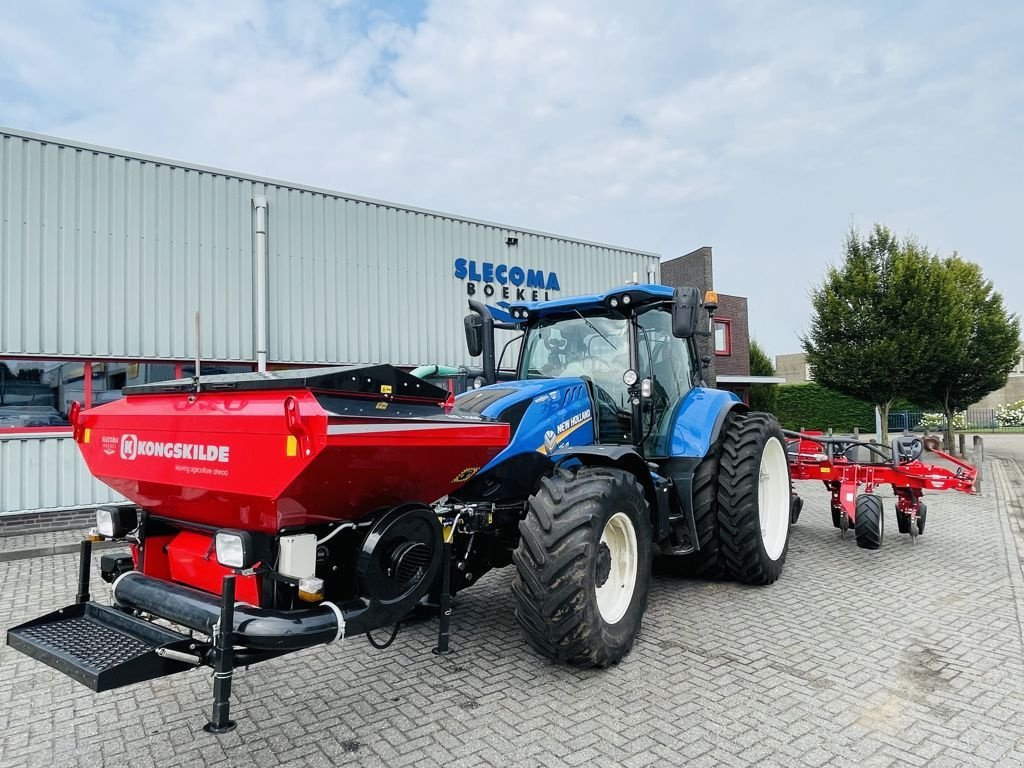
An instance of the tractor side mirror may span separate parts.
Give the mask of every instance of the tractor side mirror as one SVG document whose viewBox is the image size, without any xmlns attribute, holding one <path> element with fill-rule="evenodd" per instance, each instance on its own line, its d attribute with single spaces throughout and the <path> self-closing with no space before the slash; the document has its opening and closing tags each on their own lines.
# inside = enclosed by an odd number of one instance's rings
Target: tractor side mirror
<svg viewBox="0 0 1024 768">
<path fill-rule="evenodd" d="M 471 357 L 476 357 L 481 355 L 483 350 L 483 319 L 478 313 L 470 313 L 464 317 L 464 323 L 468 352 Z"/>
<path fill-rule="evenodd" d="M 672 332 L 675 337 L 683 339 L 692 337 L 697 329 L 700 299 L 697 289 L 693 287 L 677 287 L 674 292 L 672 310 Z"/>
</svg>

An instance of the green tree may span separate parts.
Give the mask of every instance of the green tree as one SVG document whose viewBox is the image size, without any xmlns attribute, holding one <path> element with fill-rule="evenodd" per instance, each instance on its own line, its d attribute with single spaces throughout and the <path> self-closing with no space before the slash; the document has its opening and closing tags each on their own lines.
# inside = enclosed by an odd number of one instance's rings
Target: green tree
<svg viewBox="0 0 1024 768">
<path fill-rule="evenodd" d="M 933 354 L 931 362 L 916 379 L 910 393 L 914 400 L 927 407 L 936 407 L 943 411 L 946 421 L 946 446 L 953 448 L 953 413 L 963 410 L 989 393 L 1003 387 L 1020 354 L 1020 319 L 1006 311 L 1002 297 L 984 277 L 979 265 L 964 260 L 955 254 L 942 262 L 946 287 L 935 301 L 941 304 L 943 323 L 931 342 Z"/>
<path fill-rule="evenodd" d="M 750 387 L 750 405 L 753 410 L 775 413 L 777 398 L 777 385 L 771 384 L 757 384 Z M 775 376 L 775 369 L 772 361 L 755 339 L 751 339 L 749 354 L 749 368 L 751 376 Z"/>
<path fill-rule="evenodd" d="M 851 228 L 846 237 L 843 263 L 829 267 L 822 285 L 811 291 L 812 317 L 808 334 L 801 341 L 816 383 L 879 407 L 884 441 L 888 442 L 888 413 L 893 401 L 914 391 L 935 356 L 934 346 L 943 325 L 941 302 L 934 299 L 944 295 L 948 281 L 942 263 L 911 238 L 900 241 L 887 227 L 876 224 L 867 239 Z"/>
</svg>

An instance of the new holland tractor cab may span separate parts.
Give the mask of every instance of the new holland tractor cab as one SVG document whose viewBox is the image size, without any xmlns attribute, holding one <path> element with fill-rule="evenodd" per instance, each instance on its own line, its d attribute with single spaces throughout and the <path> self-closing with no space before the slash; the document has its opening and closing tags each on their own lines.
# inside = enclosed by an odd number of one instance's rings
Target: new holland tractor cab
<svg viewBox="0 0 1024 768">
<path fill-rule="evenodd" d="M 773 415 L 750 412 L 734 394 L 705 387 L 696 338 L 708 324 L 696 289 L 629 284 L 603 294 L 509 306 L 504 313 L 472 300 L 465 324 L 470 354 L 484 358 L 478 387 L 458 397 L 452 415 L 509 423 L 511 444 L 451 497 L 469 504 L 491 501 L 496 507 L 516 506 L 522 518 L 508 543 L 517 572 L 513 585 L 518 619 L 531 646 L 547 656 L 581 666 L 605 666 L 621 659 L 631 648 L 645 610 L 653 555 L 672 560 L 676 571 L 709 578 L 729 577 L 748 584 L 770 584 L 780 576 L 788 548 L 791 490 L 784 435 Z M 495 328 L 522 333 L 515 380 L 499 380 L 495 357 Z M 710 297 L 705 309 L 711 314 L 716 308 Z"/>
<path fill-rule="evenodd" d="M 209 732 L 228 732 L 233 669 L 347 638 L 370 632 L 391 628 L 424 611 L 439 615 L 437 653 L 448 652 L 451 597 L 493 568 L 514 564 L 515 612 L 529 643 L 545 656 L 579 666 L 608 666 L 628 653 L 641 626 L 655 553 L 691 573 L 763 585 L 777 580 L 786 557 L 790 517 L 790 480 L 783 436 L 773 416 L 751 413 L 732 394 L 704 387 L 695 336 L 706 322 L 696 290 L 631 284 L 601 295 L 510 306 L 506 315 L 475 302 L 465 324 L 471 353 L 483 356 L 483 385 L 459 396 L 387 364 L 204 376 L 127 387 L 122 399 L 84 410 L 75 402 L 69 413 L 73 437 L 91 473 L 132 503 L 98 508 L 96 528 L 81 545 L 76 602 L 8 630 L 8 644 L 100 692 L 205 666 L 215 671 Z M 495 359 L 495 328 L 519 332 L 523 339 L 515 377 L 498 381 Z M 130 550 L 101 557 L 101 577 L 110 584 L 111 604 L 91 600 L 92 540 L 118 540 Z"/>
</svg>

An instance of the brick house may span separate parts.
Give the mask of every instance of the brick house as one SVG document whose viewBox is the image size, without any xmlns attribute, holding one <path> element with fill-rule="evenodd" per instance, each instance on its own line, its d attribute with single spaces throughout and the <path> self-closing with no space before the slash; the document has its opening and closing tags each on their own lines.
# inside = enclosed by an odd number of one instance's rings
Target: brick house
<svg viewBox="0 0 1024 768">
<path fill-rule="evenodd" d="M 750 342 L 747 298 L 718 293 L 718 308 L 712 320 L 712 329 L 698 340 L 702 358 L 708 360 L 705 377 L 709 385 L 734 392 L 745 402 L 749 403 L 749 388 L 751 384 L 770 383 L 783 383 L 783 378 L 773 377 L 751 376 L 749 362 Z M 695 286 L 702 295 L 709 290 L 714 290 L 712 247 L 704 246 L 682 256 L 662 262 L 661 269 L 662 283 L 671 286 Z"/>
</svg>

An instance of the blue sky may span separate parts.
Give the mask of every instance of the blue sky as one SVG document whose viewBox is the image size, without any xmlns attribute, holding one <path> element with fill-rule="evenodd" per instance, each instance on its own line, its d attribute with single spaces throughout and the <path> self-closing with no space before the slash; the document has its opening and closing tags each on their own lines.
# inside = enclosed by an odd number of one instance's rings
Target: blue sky
<svg viewBox="0 0 1024 768">
<path fill-rule="evenodd" d="M 866 231 L 877 220 L 941 253 L 957 252 L 981 264 L 1014 312 L 1024 311 L 1020 224 L 1024 208 L 1024 4 L 1016 2 L 823 3 L 759 2 L 458 2 L 65 2 L 5 2 L 0 10 L 0 124 L 105 145 L 244 171 L 676 256 L 703 245 L 714 246 L 716 288 L 749 297 L 752 330 L 772 355 L 797 350 L 809 313 L 808 290 L 840 255 L 843 235 L 851 225 Z"/>
</svg>

